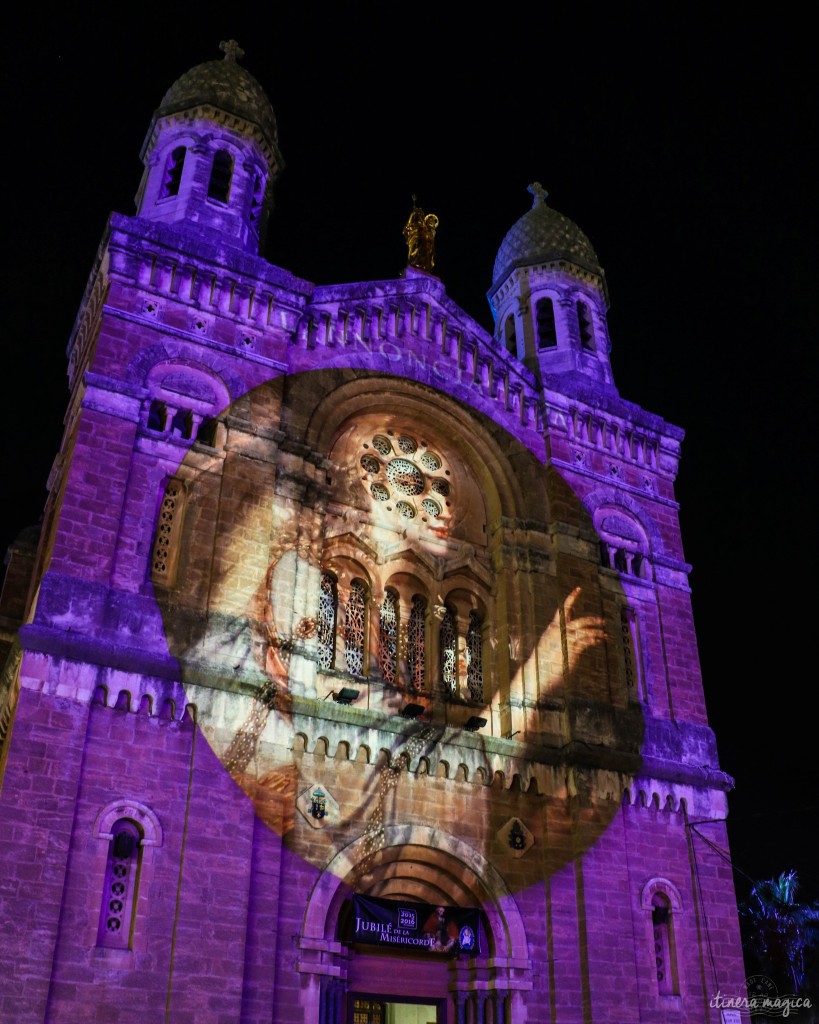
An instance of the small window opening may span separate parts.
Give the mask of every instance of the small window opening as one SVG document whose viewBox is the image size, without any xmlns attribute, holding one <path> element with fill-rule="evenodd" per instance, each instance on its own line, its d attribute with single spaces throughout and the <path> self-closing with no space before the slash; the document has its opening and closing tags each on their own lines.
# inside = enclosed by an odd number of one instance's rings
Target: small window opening
<svg viewBox="0 0 819 1024">
<path fill-rule="evenodd" d="M 504 338 L 506 350 L 513 355 L 517 355 L 517 339 L 515 319 L 514 315 L 509 315 L 504 324 Z"/>
<path fill-rule="evenodd" d="M 178 195 L 186 156 L 186 147 L 180 146 L 172 151 L 167 160 L 160 195 L 160 199 Z"/>
<path fill-rule="evenodd" d="M 557 335 L 553 300 L 549 298 L 543 298 L 537 301 L 536 310 L 536 321 L 538 341 L 538 348 L 542 349 L 557 346 Z"/>
<path fill-rule="evenodd" d="M 251 198 L 250 217 L 250 223 L 258 235 L 260 223 L 264 192 L 264 184 L 261 176 L 257 174 L 254 178 L 253 191 Z"/>
<path fill-rule="evenodd" d="M 193 417 L 190 410 L 179 409 L 175 414 L 171 426 L 171 432 L 179 436 L 184 439 L 188 439 L 192 436 Z"/>
<path fill-rule="evenodd" d="M 209 447 L 215 447 L 218 421 L 210 417 L 206 417 L 202 421 L 197 432 L 196 439 L 198 442 Z"/>
<path fill-rule="evenodd" d="M 590 307 L 584 301 L 578 300 L 576 305 L 578 320 L 581 348 L 586 351 L 595 351 L 593 321 Z"/>
<path fill-rule="evenodd" d="M 150 405 L 147 422 L 148 429 L 160 432 L 165 432 L 167 421 L 167 408 L 162 401 L 153 400 Z"/>
<path fill-rule="evenodd" d="M 221 150 L 215 154 L 208 188 L 208 197 L 223 202 L 227 202 L 229 197 L 233 171 L 233 159 L 227 151 Z"/>
</svg>

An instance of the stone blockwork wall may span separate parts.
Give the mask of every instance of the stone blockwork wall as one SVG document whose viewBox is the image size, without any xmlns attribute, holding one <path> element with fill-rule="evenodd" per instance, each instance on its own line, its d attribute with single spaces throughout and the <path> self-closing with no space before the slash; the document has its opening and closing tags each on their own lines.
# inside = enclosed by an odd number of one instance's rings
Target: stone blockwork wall
<svg viewBox="0 0 819 1024">
<path fill-rule="evenodd" d="M 8 919 L 0 1016 L 17 1022 L 222 1021 L 339 1023 L 346 994 L 390 984 L 396 996 L 414 990 L 445 1002 L 448 1023 L 474 1003 L 515 1021 L 707 1021 L 709 995 L 742 983 L 731 875 L 692 835 L 688 821 L 724 817 L 727 787 L 707 725 L 673 483 L 683 432 L 621 399 L 611 387 L 539 379 L 453 304 L 436 277 L 410 270 L 399 280 L 318 288 L 247 254 L 230 252 L 157 223 L 116 216 L 108 227 L 71 343 L 66 435 L 53 472 L 29 623 L 21 631 L 20 695 L 2 785 Z M 480 956 L 428 963 L 410 958 L 386 980 L 383 961 L 350 941 L 348 896 L 354 890 L 392 898 L 480 907 L 486 947 Z M 136 889 L 125 942 L 99 930 L 116 848 Z M 408 672 L 407 612 L 413 597 L 425 601 L 423 686 Z M 653 899 L 669 901 L 673 974 L 659 981 L 654 950 Z M 380 610 L 389 591 L 400 609 L 395 651 L 384 657 Z M 336 586 L 329 645 L 316 627 L 323 572 Z M 452 679 L 443 672 L 446 616 L 454 634 Z M 138 853 L 116 842 L 120 820 L 137 830 Z M 353 583 L 363 595 L 357 634 L 350 628 Z M 411 701 L 422 708 L 416 721 L 398 714 Z M 310 808 L 318 790 L 327 812 L 319 819 Z M 334 700 L 345 687 L 356 692 L 349 706 Z M 361 642 L 361 669 L 345 658 Z"/>
</svg>

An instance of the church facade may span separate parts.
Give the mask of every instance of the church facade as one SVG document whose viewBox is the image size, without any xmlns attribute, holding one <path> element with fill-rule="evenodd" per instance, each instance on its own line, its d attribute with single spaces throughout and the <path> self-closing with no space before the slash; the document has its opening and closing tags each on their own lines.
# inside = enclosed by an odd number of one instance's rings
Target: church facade
<svg viewBox="0 0 819 1024">
<path fill-rule="evenodd" d="M 0 612 L 16 624 L 0 685 L 3 967 L 0 1018 L 20 1024 L 149 1021 L 207 1024 L 451 1024 L 721 1022 L 716 994 L 744 992 L 742 954 L 724 821 L 731 780 L 721 772 L 705 709 L 674 485 L 684 432 L 619 396 L 610 367 L 605 277 L 589 238 L 531 185 L 532 204 L 503 238 L 491 276 L 492 335 L 449 298 L 434 268 L 435 217 L 416 207 L 407 221 L 408 265 L 399 279 L 316 286 L 261 257 L 281 157 L 272 106 L 231 45 L 172 84 L 153 117 L 141 152 L 145 168 L 135 216 L 111 215 L 69 342 L 70 401 L 37 547 L 11 554 Z"/>
</svg>

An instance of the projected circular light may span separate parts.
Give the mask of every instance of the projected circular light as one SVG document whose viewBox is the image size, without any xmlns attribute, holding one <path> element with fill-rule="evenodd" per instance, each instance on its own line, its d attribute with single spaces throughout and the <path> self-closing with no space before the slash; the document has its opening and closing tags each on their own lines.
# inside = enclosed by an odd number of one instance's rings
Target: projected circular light
<svg viewBox="0 0 819 1024">
<path fill-rule="evenodd" d="M 376 435 L 372 440 L 372 444 L 376 451 L 383 456 L 389 456 L 392 452 L 392 445 L 388 438 L 382 435 Z"/>
<path fill-rule="evenodd" d="M 424 478 L 422 473 L 411 461 L 395 457 L 388 465 L 386 471 L 389 482 L 401 493 L 408 496 L 420 495 L 424 488 Z"/>
<path fill-rule="evenodd" d="M 376 474 L 380 471 L 381 465 L 378 459 L 370 455 L 363 455 L 360 461 L 362 468 L 368 473 Z"/>
<path fill-rule="evenodd" d="M 414 507 L 409 503 L 405 501 L 398 501 L 396 504 L 396 510 L 403 518 L 411 519 L 415 517 L 416 513 Z"/>
<path fill-rule="evenodd" d="M 442 464 L 441 460 L 434 452 L 426 451 L 420 457 L 419 462 L 423 468 L 430 472 L 434 472 L 440 469 Z"/>
<path fill-rule="evenodd" d="M 425 498 L 422 502 L 422 507 L 427 512 L 430 517 L 437 518 L 441 513 L 441 507 L 435 501 L 430 498 Z"/>
<path fill-rule="evenodd" d="M 371 493 L 378 501 L 385 502 L 389 499 L 390 493 L 387 487 L 380 483 L 376 482 L 371 485 L 370 490 Z"/>
<path fill-rule="evenodd" d="M 449 495 L 450 491 L 450 487 L 448 482 L 444 480 L 435 479 L 431 481 L 431 488 L 433 492 L 445 497 Z"/>
</svg>

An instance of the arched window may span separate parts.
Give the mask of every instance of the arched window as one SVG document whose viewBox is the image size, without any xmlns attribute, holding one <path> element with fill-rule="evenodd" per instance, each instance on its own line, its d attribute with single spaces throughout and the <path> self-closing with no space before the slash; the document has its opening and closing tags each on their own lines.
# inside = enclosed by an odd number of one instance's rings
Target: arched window
<svg viewBox="0 0 819 1024">
<path fill-rule="evenodd" d="M 538 349 L 542 349 L 557 346 L 557 335 L 553 300 L 549 298 L 540 298 L 536 306 L 536 318 Z"/>
<path fill-rule="evenodd" d="M 427 603 L 425 599 L 419 595 L 413 595 L 407 631 L 407 666 L 409 677 L 409 684 L 413 689 L 420 690 L 424 689 L 426 684 L 426 617 Z"/>
<path fill-rule="evenodd" d="M 319 666 L 323 669 L 328 669 L 333 666 L 335 655 L 336 618 L 337 600 L 337 586 L 335 577 L 331 573 L 324 572 L 321 576 L 319 596 L 319 607 L 317 625 L 318 650 Z"/>
<path fill-rule="evenodd" d="M 680 983 L 678 959 L 676 945 L 676 920 L 682 909 L 682 904 L 679 893 L 671 881 L 665 878 L 655 878 L 646 884 L 641 895 L 641 906 L 647 917 L 647 925 L 650 944 L 650 955 L 657 986 L 657 994 L 663 996 L 675 996 L 680 994 Z"/>
<path fill-rule="evenodd" d="M 440 629 L 440 641 L 441 675 L 444 688 L 447 693 L 452 694 L 457 693 L 457 638 L 455 614 L 451 608 L 447 607 L 441 620 Z"/>
<path fill-rule="evenodd" d="M 679 993 L 673 923 L 672 907 L 667 895 L 658 891 L 652 898 L 652 928 L 654 943 L 654 957 L 658 991 L 659 995 L 674 995 Z"/>
<path fill-rule="evenodd" d="M 467 685 L 470 697 L 476 701 L 483 701 L 484 694 L 482 664 L 482 622 L 477 612 L 473 610 L 470 614 L 466 638 L 466 663 Z"/>
<path fill-rule="evenodd" d="M 366 631 L 366 620 L 367 586 L 362 580 L 353 580 L 351 584 L 346 608 L 344 633 L 345 645 L 345 658 L 347 671 L 356 675 L 363 675 Z"/>
<path fill-rule="evenodd" d="M 591 309 L 587 303 L 579 299 L 576 304 L 581 348 L 587 351 L 595 351 L 593 322 Z"/>
<path fill-rule="evenodd" d="M 379 657 L 383 680 L 387 683 L 394 684 L 396 679 L 397 661 L 398 621 L 398 601 L 396 593 L 391 590 L 386 590 L 380 609 L 379 634 Z"/>
<path fill-rule="evenodd" d="M 159 198 L 165 198 L 178 195 L 186 154 L 186 147 L 180 146 L 174 149 L 167 159 Z"/>
<path fill-rule="evenodd" d="M 128 949 L 131 945 L 138 885 L 140 850 L 142 834 L 138 826 L 130 819 L 121 819 L 114 823 L 109 844 L 98 931 L 98 944 L 106 947 Z"/>
<path fill-rule="evenodd" d="M 514 314 L 510 314 L 507 318 L 504 324 L 504 341 L 506 349 L 511 355 L 517 355 L 517 342 L 515 318 Z"/>
<path fill-rule="evenodd" d="M 223 202 L 227 202 L 229 197 L 233 171 L 233 159 L 226 150 L 219 150 L 214 157 L 208 188 L 208 197 Z"/>
</svg>

